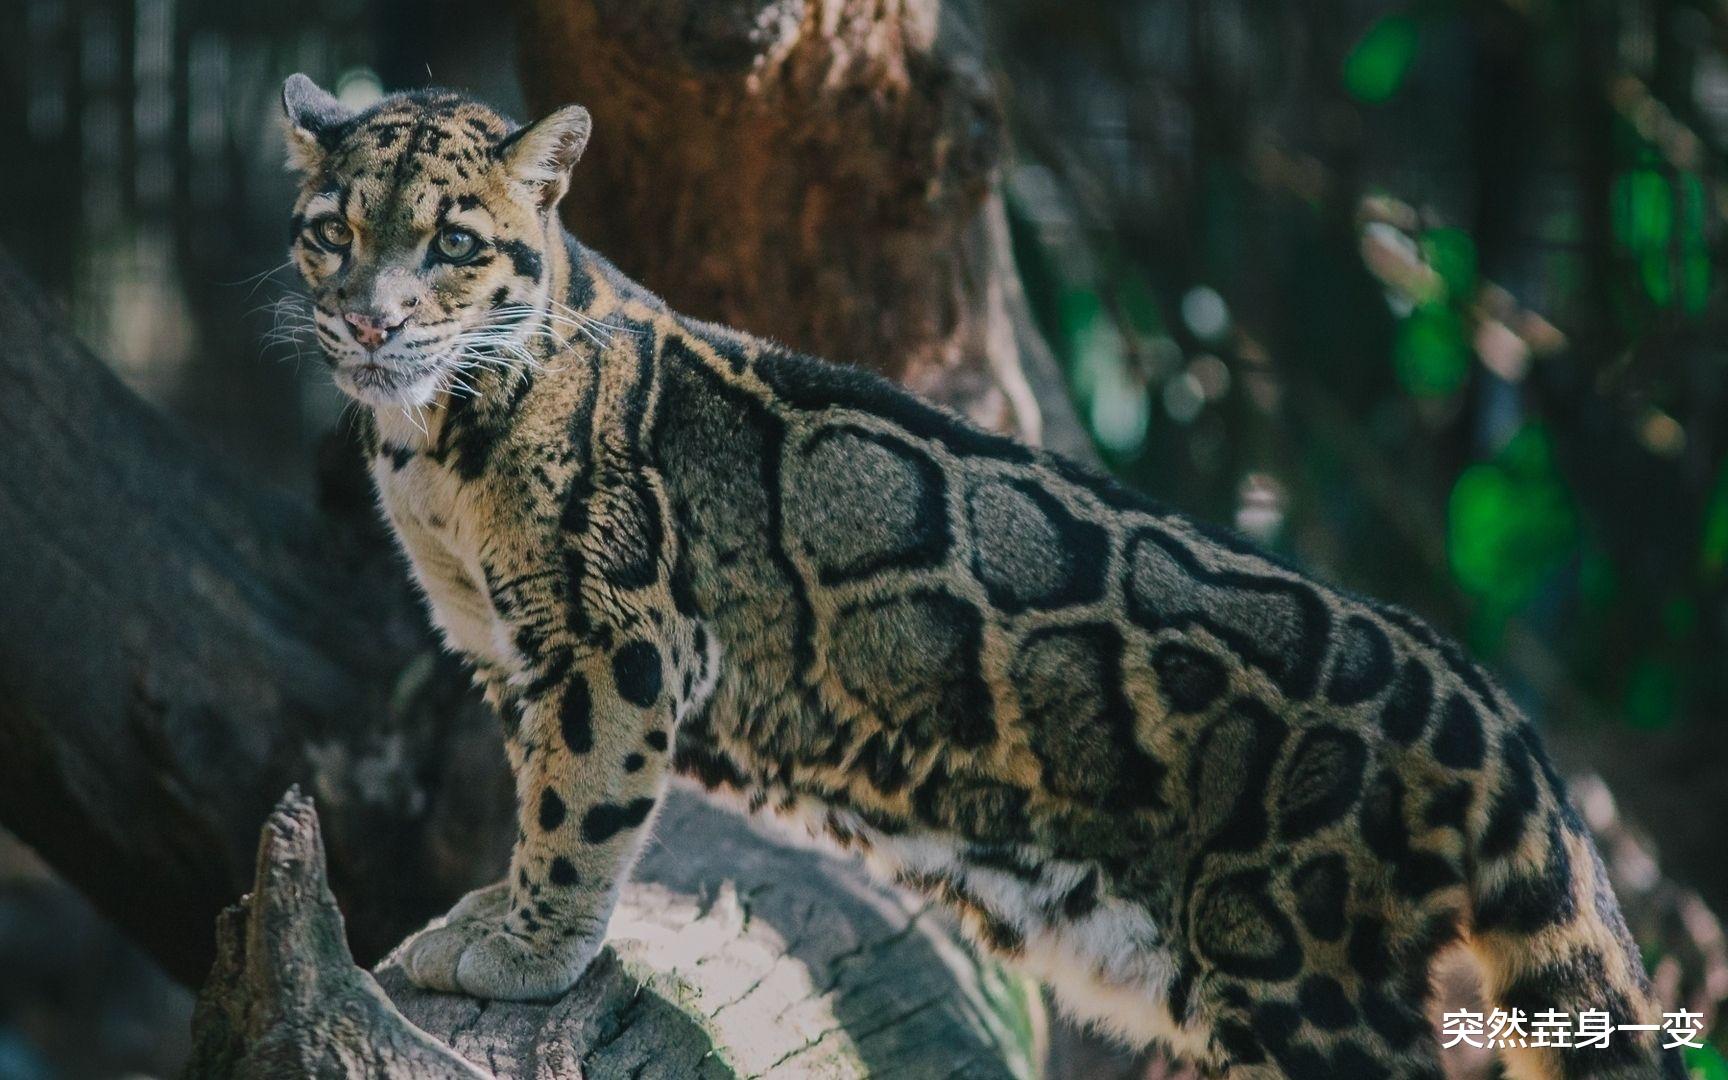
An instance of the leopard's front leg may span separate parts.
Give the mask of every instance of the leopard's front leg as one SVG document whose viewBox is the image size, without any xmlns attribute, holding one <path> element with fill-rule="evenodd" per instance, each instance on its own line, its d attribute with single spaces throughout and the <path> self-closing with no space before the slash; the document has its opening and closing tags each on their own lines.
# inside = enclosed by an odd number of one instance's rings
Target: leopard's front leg
<svg viewBox="0 0 1728 1080">
<path fill-rule="evenodd" d="M 665 787 L 674 713 L 663 641 L 621 638 L 613 650 L 577 656 L 564 649 L 551 650 L 528 686 L 498 703 L 505 716 L 508 749 L 516 780 L 519 828 L 507 880 L 468 895 L 444 918 L 410 938 L 402 948 L 402 963 L 411 980 L 424 987 L 491 999 L 530 1000 L 555 997 L 571 987 L 598 953 L 619 889 L 633 866 Z"/>
</svg>

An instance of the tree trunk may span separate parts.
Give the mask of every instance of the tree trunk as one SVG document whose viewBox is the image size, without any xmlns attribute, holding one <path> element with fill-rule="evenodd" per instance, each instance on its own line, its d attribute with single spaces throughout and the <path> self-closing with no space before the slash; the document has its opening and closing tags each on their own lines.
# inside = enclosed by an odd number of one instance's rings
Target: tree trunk
<svg viewBox="0 0 1728 1080">
<path fill-rule="evenodd" d="M 1005 134 L 999 98 L 988 74 L 977 3 L 959 0 L 524 0 L 522 35 L 526 89 L 536 110 L 576 101 L 593 112 L 596 135 L 564 205 L 576 233 L 683 312 L 745 329 L 821 356 L 876 369 L 991 426 L 1071 451 L 1086 451 L 1046 349 L 1028 320 L 1011 256 L 1000 183 Z"/>
<path fill-rule="evenodd" d="M 673 797 L 639 873 L 623 893 L 606 949 L 576 989 L 550 1004 L 492 1003 L 414 989 L 391 957 L 371 975 L 355 966 L 344 942 L 341 918 L 327 886 L 318 820 L 310 800 L 291 790 L 264 825 L 253 892 L 221 918 L 218 961 L 196 1011 L 190 1078 L 480 1078 L 706 1080 L 745 1076 L 861 1078 L 891 1074 L 989 1079 L 1034 1076 L 1041 1051 L 1036 988 L 977 963 L 929 925 L 926 911 L 868 881 L 856 866 L 812 850 L 767 844 L 741 819 L 712 813 L 681 793 Z"/>
</svg>

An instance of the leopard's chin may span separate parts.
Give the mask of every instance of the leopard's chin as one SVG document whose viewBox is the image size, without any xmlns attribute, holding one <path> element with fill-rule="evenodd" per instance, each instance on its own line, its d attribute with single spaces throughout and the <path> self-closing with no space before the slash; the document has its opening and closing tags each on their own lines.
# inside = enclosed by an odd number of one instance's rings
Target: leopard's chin
<svg viewBox="0 0 1728 1080">
<path fill-rule="evenodd" d="M 334 378 L 339 389 L 361 403 L 376 408 L 396 407 L 413 408 L 426 406 L 433 401 L 443 382 L 438 365 L 367 356 L 362 359 L 350 359 L 339 362 L 335 367 Z"/>
</svg>

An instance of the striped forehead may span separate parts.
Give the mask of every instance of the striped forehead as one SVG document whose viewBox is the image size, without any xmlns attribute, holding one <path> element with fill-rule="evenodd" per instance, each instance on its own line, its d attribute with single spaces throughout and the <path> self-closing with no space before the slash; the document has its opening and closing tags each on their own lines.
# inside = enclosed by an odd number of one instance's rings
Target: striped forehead
<svg viewBox="0 0 1728 1080">
<path fill-rule="evenodd" d="M 495 163 L 493 148 L 510 132 L 510 126 L 490 109 L 456 98 L 386 104 L 367 116 L 346 133 L 330 157 L 321 191 L 332 196 L 349 217 L 358 221 L 424 229 L 448 218 L 453 204 L 470 204 L 490 189 Z"/>
</svg>

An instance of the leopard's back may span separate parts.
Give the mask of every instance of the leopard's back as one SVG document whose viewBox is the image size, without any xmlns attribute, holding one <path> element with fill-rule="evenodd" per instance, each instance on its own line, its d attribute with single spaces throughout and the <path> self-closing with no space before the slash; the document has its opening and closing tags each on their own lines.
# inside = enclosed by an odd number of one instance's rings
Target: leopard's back
<svg viewBox="0 0 1728 1080">
<path fill-rule="evenodd" d="M 711 709 L 680 734 L 680 762 L 700 780 L 805 819 L 959 913 L 975 940 L 1036 969 L 1081 1013 L 1136 1038 L 1163 1037 L 1202 1060 L 1235 1060 L 1293 1074 L 1318 1061 L 1352 1076 L 1433 1072 L 1436 1050 L 1423 1017 L 1429 958 L 1460 937 L 1523 961 L 1506 966 L 1498 988 L 1558 1008 L 1608 1008 L 1628 1022 L 1649 1018 L 1649 997 L 1618 916 L 1580 898 L 1601 890 L 1595 858 L 1529 723 L 1482 671 L 1413 616 L 1329 589 L 1235 537 L 1170 513 L 1077 466 L 979 430 L 872 377 L 682 323 L 664 348 L 657 448 L 684 543 L 680 577 L 690 610 L 713 625 L 728 656 Z"/>
</svg>

